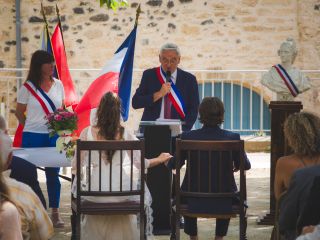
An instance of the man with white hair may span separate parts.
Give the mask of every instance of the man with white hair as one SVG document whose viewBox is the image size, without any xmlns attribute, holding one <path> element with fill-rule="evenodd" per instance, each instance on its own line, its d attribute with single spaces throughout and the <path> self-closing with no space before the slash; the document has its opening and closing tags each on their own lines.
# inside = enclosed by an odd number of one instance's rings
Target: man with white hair
<svg viewBox="0 0 320 240">
<path fill-rule="evenodd" d="M 0 114 L 0 151 L 4 172 L 0 173 L 4 176 L 4 180 L 7 185 L 9 190 L 9 194 L 12 200 L 17 207 L 21 218 L 21 224 L 23 239 L 42 240 L 46 240 L 53 236 L 54 231 L 52 223 L 48 215 L 41 202 L 37 196 L 28 185 L 17 181 L 9 177 L 8 178 L 9 174 L 5 171 L 8 167 L 12 158 L 12 142 L 10 138 L 6 133 L 7 132 L 4 118 Z"/>
<path fill-rule="evenodd" d="M 159 57 L 160 66 L 155 68 L 149 69 L 144 71 L 140 84 L 135 93 L 132 99 L 132 107 L 135 109 L 145 108 L 143 114 L 141 121 L 154 121 L 159 118 L 172 119 L 179 119 L 183 121 L 182 126 L 182 131 L 189 131 L 193 126 L 197 118 L 199 102 L 199 97 L 197 81 L 195 76 L 190 73 L 178 68 L 181 55 L 179 47 L 173 43 L 166 43 L 160 48 Z"/>
</svg>

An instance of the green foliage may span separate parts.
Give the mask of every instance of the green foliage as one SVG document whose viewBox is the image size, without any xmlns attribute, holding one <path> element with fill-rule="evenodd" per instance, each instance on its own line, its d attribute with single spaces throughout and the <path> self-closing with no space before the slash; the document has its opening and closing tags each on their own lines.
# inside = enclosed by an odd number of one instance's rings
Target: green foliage
<svg viewBox="0 0 320 240">
<path fill-rule="evenodd" d="M 128 1 L 126 0 L 100 0 L 100 7 L 104 6 L 105 5 L 106 5 L 108 9 L 113 9 L 115 12 L 119 7 L 123 7 L 128 6 Z"/>
<path fill-rule="evenodd" d="M 66 158 L 68 159 L 72 159 L 74 156 L 76 148 L 76 142 L 74 141 L 70 141 L 66 143 L 63 143 L 63 149 L 65 152 Z M 62 153 L 62 151 L 59 152 Z"/>
<path fill-rule="evenodd" d="M 255 136 L 261 137 L 266 136 L 266 133 L 263 131 L 262 130 L 255 132 L 254 135 Z"/>
</svg>

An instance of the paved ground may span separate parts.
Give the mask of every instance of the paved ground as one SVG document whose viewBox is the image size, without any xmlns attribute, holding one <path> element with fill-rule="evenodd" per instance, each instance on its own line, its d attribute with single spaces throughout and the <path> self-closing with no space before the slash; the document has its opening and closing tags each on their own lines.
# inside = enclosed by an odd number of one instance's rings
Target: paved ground
<svg viewBox="0 0 320 240">
<path fill-rule="evenodd" d="M 265 153 L 252 153 L 247 155 L 252 163 L 252 169 L 247 172 L 247 187 L 249 208 L 247 212 L 248 218 L 248 222 L 247 235 L 249 240 L 265 240 L 270 239 L 271 227 L 258 225 L 256 223 L 257 219 L 269 210 L 269 189 L 270 184 L 269 180 L 270 168 L 270 155 Z M 54 237 L 51 239 L 58 240 L 63 240 L 70 239 L 71 234 L 70 221 L 69 221 L 71 212 L 70 207 L 70 183 L 62 180 L 62 192 L 61 211 L 63 219 L 66 223 L 66 227 L 60 230 L 56 229 Z M 198 220 L 199 236 L 200 239 L 214 239 L 214 220 L 200 219 Z M 238 239 L 239 223 L 237 219 L 231 220 L 228 235 L 225 239 L 228 240 Z M 44 174 L 39 171 L 39 179 L 42 183 L 42 187 L 45 193 Z M 156 236 L 154 240 L 162 240 L 169 239 L 169 236 Z M 181 240 L 188 239 L 186 235 L 181 230 Z"/>
</svg>

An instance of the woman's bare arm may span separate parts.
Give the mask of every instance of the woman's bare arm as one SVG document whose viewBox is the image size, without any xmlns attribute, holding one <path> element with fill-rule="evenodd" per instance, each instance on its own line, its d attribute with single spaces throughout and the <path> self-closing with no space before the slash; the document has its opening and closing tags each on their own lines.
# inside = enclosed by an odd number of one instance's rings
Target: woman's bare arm
<svg viewBox="0 0 320 240">
<path fill-rule="evenodd" d="M 26 110 L 27 106 L 26 104 L 17 103 L 15 114 L 15 115 L 17 118 L 20 124 L 24 125 L 25 123 L 26 118 L 25 115 Z"/>
</svg>

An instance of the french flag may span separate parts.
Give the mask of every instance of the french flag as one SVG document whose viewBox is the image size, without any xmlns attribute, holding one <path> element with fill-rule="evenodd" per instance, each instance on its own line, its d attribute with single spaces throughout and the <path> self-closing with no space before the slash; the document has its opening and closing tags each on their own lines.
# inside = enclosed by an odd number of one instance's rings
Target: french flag
<svg viewBox="0 0 320 240">
<path fill-rule="evenodd" d="M 113 58 L 108 62 L 106 64 L 97 78 L 91 84 L 83 96 L 75 110 L 78 115 L 78 135 L 86 127 L 90 125 L 90 119 L 94 120 L 96 110 L 102 97 L 106 92 L 110 91 L 118 94 L 118 95 L 121 100 L 121 114 L 124 121 L 128 119 L 130 104 L 130 99 L 132 80 L 134 53 L 136 36 L 137 24 L 114 54 Z"/>
</svg>

